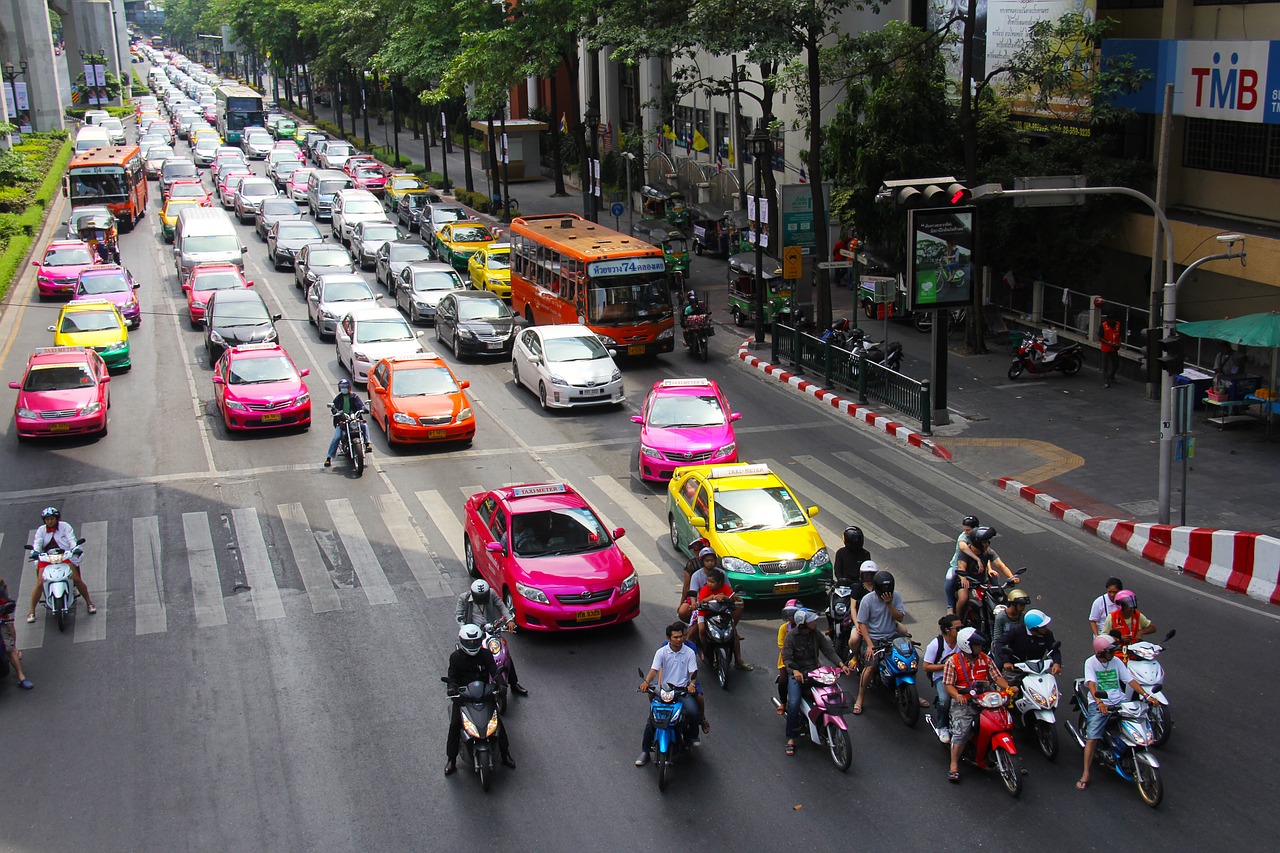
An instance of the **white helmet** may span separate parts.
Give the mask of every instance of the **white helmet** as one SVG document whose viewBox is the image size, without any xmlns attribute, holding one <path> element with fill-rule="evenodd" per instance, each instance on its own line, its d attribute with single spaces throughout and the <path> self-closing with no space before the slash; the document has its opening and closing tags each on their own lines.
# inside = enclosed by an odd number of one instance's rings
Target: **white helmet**
<svg viewBox="0 0 1280 853">
<path fill-rule="evenodd" d="M 813 610 L 806 608 L 802 608 L 797 610 L 792 618 L 795 625 L 798 627 L 805 624 L 810 624 L 816 622 L 818 618 L 818 614 Z"/>
<path fill-rule="evenodd" d="M 484 634 L 479 626 L 472 624 L 465 624 L 460 628 L 459 635 L 458 648 L 471 656 L 478 654 L 483 644 Z"/>
<path fill-rule="evenodd" d="M 473 600 L 487 599 L 490 591 L 490 586 L 484 579 L 477 579 L 471 584 L 470 591 Z"/>
<path fill-rule="evenodd" d="M 958 632 L 957 639 L 957 646 L 959 650 L 966 654 L 973 654 L 974 650 L 974 646 L 980 645 L 985 647 L 988 643 L 987 639 L 975 627 L 965 627 Z"/>
</svg>

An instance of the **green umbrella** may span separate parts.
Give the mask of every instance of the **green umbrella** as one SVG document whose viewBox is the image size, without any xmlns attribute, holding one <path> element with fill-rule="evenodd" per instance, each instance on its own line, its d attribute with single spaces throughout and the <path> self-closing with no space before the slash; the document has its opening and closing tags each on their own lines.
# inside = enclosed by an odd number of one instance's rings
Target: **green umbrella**
<svg viewBox="0 0 1280 853">
<path fill-rule="evenodd" d="M 1271 373 L 1269 388 L 1272 396 L 1265 406 L 1267 413 L 1267 437 L 1270 438 L 1271 418 L 1271 409 L 1277 396 L 1276 378 L 1277 366 L 1277 349 L 1280 345 L 1280 312 L 1273 311 L 1226 319 L 1179 323 L 1177 329 L 1179 333 L 1195 337 L 1221 340 L 1240 345 L 1272 348 Z"/>
</svg>

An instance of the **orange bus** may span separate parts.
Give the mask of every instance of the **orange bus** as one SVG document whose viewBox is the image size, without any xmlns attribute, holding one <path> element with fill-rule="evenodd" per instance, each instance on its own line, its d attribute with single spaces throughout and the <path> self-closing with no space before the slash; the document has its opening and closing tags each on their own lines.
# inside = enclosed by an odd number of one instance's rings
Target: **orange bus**
<svg viewBox="0 0 1280 853">
<path fill-rule="evenodd" d="M 148 198 L 148 185 L 145 177 L 140 149 L 136 146 L 106 146 L 88 150 L 76 156 L 69 165 L 65 188 L 72 207 L 95 205 L 107 205 L 125 231 L 145 215 Z"/>
<path fill-rule="evenodd" d="M 620 354 L 640 355 L 670 352 L 674 349 L 675 312 L 671 279 L 660 248 L 591 222 L 575 214 L 548 214 L 515 218 L 511 224 L 511 309 L 532 324 L 582 323 L 590 327 L 609 346 L 616 347 Z"/>
</svg>

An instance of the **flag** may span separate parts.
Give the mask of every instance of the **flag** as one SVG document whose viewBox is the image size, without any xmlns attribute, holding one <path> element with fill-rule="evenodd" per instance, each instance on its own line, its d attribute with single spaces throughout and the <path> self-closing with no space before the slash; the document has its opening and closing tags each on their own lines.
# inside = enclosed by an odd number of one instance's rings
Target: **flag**
<svg viewBox="0 0 1280 853">
<path fill-rule="evenodd" d="M 662 136 L 667 139 L 671 140 L 675 140 L 677 139 L 676 135 L 671 128 L 670 125 L 664 124 L 662 130 Z"/>
<path fill-rule="evenodd" d="M 731 139 L 727 142 L 728 156 L 728 161 L 731 168 L 736 166 L 735 157 Z"/>
<path fill-rule="evenodd" d="M 693 142 L 692 146 L 694 150 L 701 151 L 706 150 L 709 146 L 707 141 L 696 128 L 693 133 Z"/>
<path fill-rule="evenodd" d="M 567 125 L 566 117 L 565 113 L 562 113 L 562 118 L 560 124 L 560 133 L 567 133 L 568 130 Z"/>
<path fill-rule="evenodd" d="M 803 166 L 799 170 L 799 183 L 804 184 L 808 182 L 806 172 Z"/>
</svg>

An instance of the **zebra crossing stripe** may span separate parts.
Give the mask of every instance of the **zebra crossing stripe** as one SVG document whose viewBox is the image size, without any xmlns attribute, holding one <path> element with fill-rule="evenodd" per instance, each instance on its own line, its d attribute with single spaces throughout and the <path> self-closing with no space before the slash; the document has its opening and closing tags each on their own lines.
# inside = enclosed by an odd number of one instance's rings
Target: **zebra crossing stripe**
<svg viewBox="0 0 1280 853">
<path fill-rule="evenodd" d="M 232 514 L 238 546 L 256 617 L 260 620 L 284 618 L 285 613 L 256 510 L 252 508 L 239 508 L 233 510 Z"/>
<path fill-rule="evenodd" d="M 316 540 L 310 528 L 301 503 L 279 505 L 277 509 L 285 530 L 287 538 L 314 613 L 328 612 L 342 609 L 337 592 L 327 571 Z"/>
<path fill-rule="evenodd" d="M 371 605 L 396 603 L 397 598 L 371 547 L 349 501 L 345 499 L 326 500 L 326 506 L 367 599 Z"/>
<path fill-rule="evenodd" d="M 441 494 L 435 490 L 416 491 L 415 496 L 431 520 L 440 532 L 450 553 L 465 573 L 465 560 L 463 550 L 464 531 L 462 525 Z M 464 491 L 471 488 L 467 496 L 483 490 L 478 487 L 463 487 Z"/>
<path fill-rule="evenodd" d="M 134 588 L 135 635 L 167 632 L 167 614 L 164 602 L 161 553 L 158 520 L 156 516 L 133 518 Z"/>
<path fill-rule="evenodd" d="M 781 466 L 774 462 L 769 462 L 773 470 L 783 472 L 783 478 L 792 487 L 820 505 L 834 519 L 841 531 L 846 524 L 855 524 L 863 530 L 866 538 L 884 548 L 897 548 L 906 547 L 906 542 L 894 536 L 865 518 L 865 514 L 854 510 L 821 488 L 797 474 L 794 466 Z M 901 513 L 878 496 L 874 489 L 863 489 L 851 493 L 859 496 L 861 500 L 891 518 L 898 520 L 894 513 Z M 833 538 L 824 534 L 824 539 L 830 539 L 829 546 L 839 548 L 842 544 L 842 535 L 838 532 Z M 913 529 L 909 518 L 905 529 Z M 828 468 L 819 473 L 830 474 Z M 801 457 L 795 457 L 798 462 Z"/>
<path fill-rule="evenodd" d="M 81 577 L 97 609 L 97 613 L 91 616 L 87 612 L 87 603 L 79 605 L 75 616 L 74 643 L 104 640 L 106 636 L 106 622 L 108 614 L 107 577 L 107 545 L 108 523 L 104 521 L 83 523 L 78 535 L 85 538 L 81 568 Z"/>
<path fill-rule="evenodd" d="M 642 505 L 613 480 L 607 477 L 596 477 L 591 480 L 621 506 L 622 510 L 644 527 L 641 519 L 652 516 L 651 512 Z M 664 569 L 657 565 L 638 549 L 635 539 L 625 537 L 616 541 L 622 551 L 630 560 L 637 574 L 643 576 L 654 576 L 664 574 Z M 610 532 L 618 526 L 611 521 L 596 507 Z M 634 511 L 627 501 L 634 502 L 638 507 L 638 511 Z M 607 481 L 610 486 L 596 481 L 601 480 Z"/>
<path fill-rule="evenodd" d="M 221 581 L 217 566 L 207 514 L 202 512 L 183 513 L 182 519 L 188 566 L 191 579 L 195 617 L 198 627 L 209 627 L 227 624 Z"/>
<path fill-rule="evenodd" d="M 669 538 L 669 530 L 665 523 L 665 495 L 660 497 L 655 496 L 651 502 L 643 501 L 614 478 L 606 476 L 595 476 L 590 479 L 600 490 L 642 528 L 646 536 L 659 544 Z"/>
<path fill-rule="evenodd" d="M 18 606 L 15 610 L 15 639 L 20 649 L 40 648 L 44 641 L 45 623 L 44 612 L 38 606 L 36 612 L 36 621 L 30 625 L 25 622 L 25 614 L 30 606 L 31 597 L 36 587 L 40 583 L 37 573 L 36 562 L 28 559 L 30 553 L 29 548 L 33 542 L 36 529 L 32 528 L 27 534 L 23 556 L 19 589 Z"/>
<path fill-rule="evenodd" d="M 412 520 L 407 507 L 395 491 L 374 497 L 384 523 L 427 599 L 453 596 L 453 594 L 428 551 L 429 543 Z"/>
</svg>

